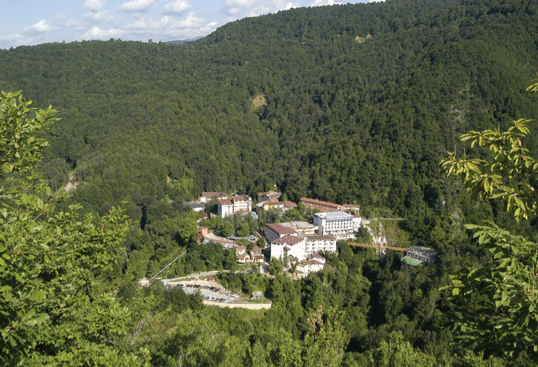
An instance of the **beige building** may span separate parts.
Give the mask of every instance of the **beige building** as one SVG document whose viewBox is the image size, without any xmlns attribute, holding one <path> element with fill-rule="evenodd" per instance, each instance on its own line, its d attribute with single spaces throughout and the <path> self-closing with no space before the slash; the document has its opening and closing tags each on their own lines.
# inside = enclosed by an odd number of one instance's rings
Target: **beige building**
<svg viewBox="0 0 538 367">
<path fill-rule="evenodd" d="M 236 214 L 245 214 L 251 212 L 252 204 L 252 200 L 249 196 L 243 195 L 237 195 L 229 199 L 218 199 L 218 215 L 224 218 L 231 215 Z"/>
<path fill-rule="evenodd" d="M 307 236 L 312 236 L 316 233 L 317 229 L 317 227 L 307 222 L 297 221 L 291 221 L 293 222 L 289 222 L 281 223 L 280 225 L 294 229 L 297 233 L 302 233 Z"/>
</svg>

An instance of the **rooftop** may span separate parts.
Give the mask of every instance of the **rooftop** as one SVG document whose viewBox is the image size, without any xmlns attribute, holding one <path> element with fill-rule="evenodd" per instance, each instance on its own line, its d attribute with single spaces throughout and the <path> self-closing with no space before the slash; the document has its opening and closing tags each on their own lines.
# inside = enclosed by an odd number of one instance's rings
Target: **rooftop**
<svg viewBox="0 0 538 367">
<path fill-rule="evenodd" d="M 343 212 L 328 212 L 326 213 L 316 213 L 315 216 L 319 216 L 319 217 L 328 219 L 345 218 L 352 218 L 354 217 L 350 214 Z"/>
<path fill-rule="evenodd" d="M 302 202 L 317 205 L 321 205 L 330 207 L 339 208 L 340 206 L 341 205 L 329 202 L 321 201 L 316 199 L 312 199 L 303 197 L 299 200 Z"/>
<path fill-rule="evenodd" d="M 280 224 L 275 223 L 271 223 L 266 225 L 267 228 L 280 235 L 293 234 L 297 233 L 296 232 L 293 228 L 287 227 Z"/>
<path fill-rule="evenodd" d="M 268 192 L 263 192 L 258 194 L 258 196 L 264 195 L 269 197 L 274 196 L 280 196 L 281 194 L 277 192 L 271 191 L 266 191 Z"/>
<path fill-rule="evenodd" d="M 316 227 L 315 226 L 307 222 L 297 221 L 291 221 L 293 222 L 289 222 L 281 223 L 281 225 L 287 227 L 292 228 L 296 230 L 305 229 L 313 229 Z"/>
<path fill-rule="evenodd" d="M 232 201 L 228 199 L 219 199 L 218 202 L 221 205 L 233 205 Z"/>
<path fill-rule="evenodd" d="M 294 245 L 299 243 L 303 241 L 305 239 L 295 236 L 291 236 L 287 235 L 272 242 L 272 244 L 285 244 Z"/>
<path fill-rule="evenodd" d="M 232 197 L 233 201 L 248 201 L 249 199 L 249 197 L 245 195 L 237 195 Z"/>
</svg>

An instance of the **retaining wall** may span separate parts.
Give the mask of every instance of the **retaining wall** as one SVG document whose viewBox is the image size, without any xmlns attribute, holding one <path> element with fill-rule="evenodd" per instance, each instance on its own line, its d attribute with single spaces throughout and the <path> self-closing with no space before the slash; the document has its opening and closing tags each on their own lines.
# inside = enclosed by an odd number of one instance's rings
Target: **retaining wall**
<svg viewBox="0 0 538 367">
<path fill-rule="evenodd" d="M 271 303 L 226 303 L 207 301 L 204 300 L 203 303 L 204 305 L 221 307 L 222 308 L 241 308 L 253 310 L 270 309 L 272 305 Z"/>
</svg>

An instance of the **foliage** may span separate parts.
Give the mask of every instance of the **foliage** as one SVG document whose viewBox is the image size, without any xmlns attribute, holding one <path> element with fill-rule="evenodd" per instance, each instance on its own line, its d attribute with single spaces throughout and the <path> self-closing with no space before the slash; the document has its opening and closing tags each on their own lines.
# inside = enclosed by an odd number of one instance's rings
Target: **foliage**
<svg viewBox="0 0 538 367">
<path fill-rule="evenodd" d="M 118 245 L 122 242 L 128 228 L 125 215 L 118 209 L 112 209 L 108 215 L 100 217 L 88 215 L 81 221 L 78 216 L 79 205 L 70 206 L 66 212 L 54 212 L 55 197 L 50 195 L 50 189 L 41 184 L 33 166 L 41 160 L 41 148 L 47 144 L 38 135 L 43 128 L 53 122 L 54 110 L 38 111 L 30 108 L 31 103 L 18 94 L 2 93 L 0 111 L 3 139 L 0 140 L 1 162 L 5 172 L 10 174 L 0 189 L 1 206 L 0 213 L 0 280 L 0 326 L 2 338 L 0 342 L 2 364 L 13 365 L 21 363 L 40 364 L 63 364 L 69 361 L 71 365 L 146 365 L 148 353 L 142 348 L 124 353 L 111 349 L 110 336 L 122 334 L 128 329 L 129 311 L 120 307 L 111 290 L 101 284 L 100 275 L 114 264 L 120 254 Z M 95 289 L 105 290 L 98 293 Z"/>
<path fill-rule="evenodd" d="M 535 363 L 538 359 L 538 335 L 535 331 L 538 324 L 538 296 L 535 291 L 537 280 L 538 245 L 525 236 L 515 235 L 490 221 L 487 226 L 465 225 L 467 229 L 475 231 L 474 237 L 478 240 L 479 245 L 491 252 L 491 260 L 485 262 L 482 267 L 464 270 L 452 278 L 452 285 L 448 287 L 457 306 L 452 317 L 454 329 L 457 333 L 457 339 L 466 347 L 484 353 L 485 358 L 491 355 L 499 355 L 513 358 L 526 353 Z M 519 119 L 506 132 L 487 130 L 480 132 L 473 131 L 461 136 L 461 141 L 489 148 L 495 154 L 491 161 L 469 158 L 465 155 L 458 160 L 455 153 L 449 154 L 449 158 L 439 164 L 449 174 L 457 174 L 468 189 L 485 199 L 496 199 L 500 201 L 502 210 L 511 213 L 518 220 L 535 214 L 537 205 L 534 184 L 538 165 L 532 157 L 528 156 L 528 150 L 522 147 L 522 137 L 529 135 L 528 120 Z"/>
<path fill-rule="evenodd" d="M 276 275 L 281 273 L 283 269 L 283 265 L 281 261 L 277 259 L 274 259 L 270 261 L 269 268 L 268 267 L 269 272 L 273 275 Z"/>
<path fill-rule="evenodd" d="M 446 170 L 448 176 L 452 174 L 458 175 L 461 181 L 475 198 L 478 194 L 484 199 L 498 199 L 502 206 L 502 210 L 513 213 L 517 221 L 521 218 L 529 219 L 529 215 L 535 215 L 538 208 L 538 201 L 534 184 L 527 179 L 531 177 L 535 177 L 538 173 L 538 162 L 528 155 L 529 150 L 522 147 L 522 138 L 529 134 L 528 119 L 519 119 L 505 132 L 498 131 L 487 130 L 480 132 L 472 131 L 461 136 L 461 142 L 470 143 L 472 149 L 476 145 L 486 147 L 495 154 L 491 161 L 475 158 L 471 158 L 466 155 L 460 158 L 456 156 L 456 152 L 449 154 L 450 158 L 441 162 L 441 167 Z"/>
</svg>

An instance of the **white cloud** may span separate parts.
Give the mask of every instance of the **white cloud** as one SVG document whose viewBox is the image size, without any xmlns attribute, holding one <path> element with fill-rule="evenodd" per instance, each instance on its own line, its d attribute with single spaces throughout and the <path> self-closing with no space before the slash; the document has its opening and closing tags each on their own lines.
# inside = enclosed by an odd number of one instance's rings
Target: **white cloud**
<svg viewBox="0 0 538 367">
<path fill-rule="evenodd" d="M 127 36 L 136 39 L 152 38 L 153 39 L 167 40 L 188 39 L 207 34 L 215 30 L 217 26 L 217 22 L 209 22 L 192 11 L 185 19 L 177 20 L 172 16 L 164 16 L 159 20 L 155 20 L 148 16 L 141 16 L 124 28 Z"/>
<path fill-rule="evenodd" d="M 52 26 L 45 21 L 46 20 L 42 20 L 30 26 L 25 28 L 24 31 L 25 33 L 34 34 L 49 32 L 58 29 L 57 27 Z"/>
<path fill-rule="evenodd" d="M 262 3 L 261 5 L 250 10 L 247 16 L 257 16 L 270 13 L 275 13 L 282 10 L 289 10 L 300 6 L 299 2 L 294 3 L 283 0 L 274 0 L 276 1 L 266 2 Z"/>
<path fill-rule="evenodd" d="M 341 5 L 342 3 L 337 2 L 334 0 L 315 0 L 315 2 L 310 5 L 313 6 L 317 6 L 334 5 Z"/>
<path fill-rule="evenodd" d="M 63 26 L 70 28 L 72 28 L 78 31 L 81 31 L 88 28 L 89 24 L 88 22 L 80 20 L 68 20 L 63 23 Z"/>
<path fill-rule="evenodd" d="M 97 26 L 94 26 L 89 30 L 77 39 L 85 40 L 96 39 L 102 39 L 117 38 L 121 37 L 125 34 L 125 30 L 112 28 L 107 30 L 102 29 Z"/>
<path fill-rule="evenodd" d="M 151 7 L 157 0 L 135 0 L 128 2 L 124 3 L 118 7 L 118 11 L 119 10 L 123 12 L 137 12 L 148 11 Z"/>
<path fill-rule="evenodd" d="M 259 3 L 259 0 L 225 0 L 224 2 L 224 6 L 223 11 L 227 14 L 231 16 L 235 16 L 237 14 L 242 11 L 248 10 L 254 7 Z"/>
<path fill-rule="evenodd" d="M 107 3 L 103 0 L 85 0 L 84 5 L 84 9 L 92 11 L 98 11 L 102 9 L 105 5 Z"/>
<path fill-rule="evenodd" d="M 167 14 L 181 14 L 187 10 L 188 9 L 192 7 L 187 0 L 176 0 L 176 1 L 166 4 L 164 8 L 164 13 Z"/>
<path fill-rule="evenodd" d="M 100 10 L 102 11 L 93 12 L 89 11 L 84 15 L 84 19 L 86 19 L 95 22 L 109 22 L 113 20 L 114 20 L 114 18 L 111 13 L 106 10 Z"/>
</svg>

